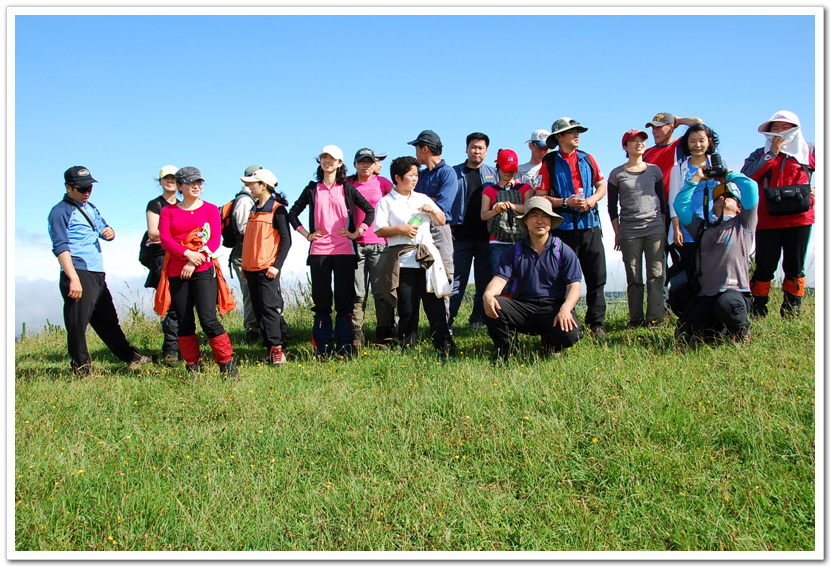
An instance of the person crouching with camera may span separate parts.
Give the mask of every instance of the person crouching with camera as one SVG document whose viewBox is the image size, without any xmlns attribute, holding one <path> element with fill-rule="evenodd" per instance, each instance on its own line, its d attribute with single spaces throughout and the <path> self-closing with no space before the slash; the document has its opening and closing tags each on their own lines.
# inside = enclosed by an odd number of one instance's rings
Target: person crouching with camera
<svg viewBox="0 0 830 566">
<path fill-rule="evenodd" d="M 694 261 L 699 291 L 682 313 L 676 331 L 676 338 L 684 342 L 699 341 L 720 337 L 730 339 L 739 344 L 750 342 L 750 329 L 749 312 L 751 304 L 749 270 L 749 256 L 752 251 L 757 218 L 758 186 L 756 182 L 742 174 L 727 170 L 703 166 L 686 182 L 673 203 L 679 220 L 698 244 Z M 701 181 L 714 179 L 720 182 L 713 190 L 712 215 L 703 220 L 693 212 L 692 197 Z"/>
</svg>

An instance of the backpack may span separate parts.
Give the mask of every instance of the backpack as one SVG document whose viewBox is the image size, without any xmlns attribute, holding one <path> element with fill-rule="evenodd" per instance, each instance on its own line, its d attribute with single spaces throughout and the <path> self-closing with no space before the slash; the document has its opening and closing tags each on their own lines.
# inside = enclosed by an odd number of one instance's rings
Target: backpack
<svg viewBox="0 0 830 566">
<path fill-rule="evenodd" d="M 490 233 L 497 241 L 511 243 L 520 241 L 527 237 L 528 233 L 526 227 L 516 220 L 516 213 L 512 208 L 487 220 L 487 228 Z M 496 198 L 493 205 L 499 202 L 509 202 L 520 205 L 523 204 L 521 194 L 515 187 L 511 189 L 505 189 L 499 188 Z"/>
<path fill-rule="evenodd" d="M 138 257 L 139 263 L 152 271 L 152 267 L 153 265 L 152 261 L 153 256 L 148 245 L 147 247 L 146 243 L 149 238 L 148 232 L 146 231 L 142 236 L 140 244 L 140 249 Z"/>
<path fill-rule="evenodd" d="M 247 197 L 253 199 L 248 193 L 241 191 L 235 195 L 234 199 L 223 205 L 220 209 L 222 244 L 224 247 L 233 248 L 241 241 L 239 229 L 235 217 L 233 213 L 236 205 L 240 198 Z"/>
</svg>

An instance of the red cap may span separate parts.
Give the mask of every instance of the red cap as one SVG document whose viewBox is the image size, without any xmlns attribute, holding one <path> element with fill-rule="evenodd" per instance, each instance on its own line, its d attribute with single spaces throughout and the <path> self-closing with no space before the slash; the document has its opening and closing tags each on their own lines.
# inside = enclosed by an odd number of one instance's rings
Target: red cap
<svg viewBox="0 0 830 566">
<path fill-rule="evenodd" d="M 635 129 L 631 129 L 625 133 L 622 139 L 622 145 L 624 149 L 626 144 L 626 143 L 634 138 L 639 135 L 644 136 L 644 139 L 647 140 L 649 136 L 646 132 Z"/>
<path fill-rule="evenodd" d="M 508 149 L 503 149 L 498 152 L 496 163 L 501 171 L 510 172 L 518 172 L 518 157 L 515 151 Z"/>
</svg>

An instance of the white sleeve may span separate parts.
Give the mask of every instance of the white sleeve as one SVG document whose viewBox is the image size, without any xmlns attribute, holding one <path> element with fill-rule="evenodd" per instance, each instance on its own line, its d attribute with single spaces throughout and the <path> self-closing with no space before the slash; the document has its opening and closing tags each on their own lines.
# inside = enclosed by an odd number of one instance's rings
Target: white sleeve
<svg viewBox="0 0 830 566">
<path fill-rule="evenodd" d="M 244 198 L 239 198 L 239 199 L 234 209 L 233 213 L 240 233 L 244 235 L 251 209 L 252 210 L 254 203 L 253 198 Z"/>
<path fill-rule="evenodd" d="M 375 210 L 374 231 L 377 232 L 380 228 L 389 227 L 390 214 L 389 205 L 389 199 L 383 196 L 378 203 Z"/>
<path fill-rule="evenodd" d="M 670 218 L 678 217 L 674 206 L 674 202 L 681 189 L 685 183 L 681 181 L 680 164 L 675 164 L 671 170 L 669 184 L 669 202 Z"/>
</svg>

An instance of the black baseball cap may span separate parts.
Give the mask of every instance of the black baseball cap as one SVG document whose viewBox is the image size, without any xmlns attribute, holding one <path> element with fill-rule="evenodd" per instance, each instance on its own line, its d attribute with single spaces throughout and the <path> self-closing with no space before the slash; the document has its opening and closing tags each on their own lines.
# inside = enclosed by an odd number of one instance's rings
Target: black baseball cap
<svg viewBox="0 0 830 566">
<path fill-rule="evenodd" d="M 84 187 L 91 186 L 92 184 L 97 182 L 91 175 L 91 174 L 87 168 L 82 166 L 73 166 L 66 170 L 64 174 L 65 183 L 69 185 Z"/>
<path fill-rule="evenodd" d="M 407 141 L 408 145 L 412 145 L 416 146 L 421 144 L 432 145 L 432 146 L 441 145 L 441 141 L 439 136 L 434 131 L 430 130 L 423 130 L 418 136 L 415 140 L 408 142 Z"/>
<path fill-rule="evenodd" d="M 198 168 L 194 167 L 183 167 L 178 170 L 175 176 L 177 183 L 182 184 L 187 184 L 195 182 L 196 180 L 200 180 L 204 181 Z"/>
</svg>

